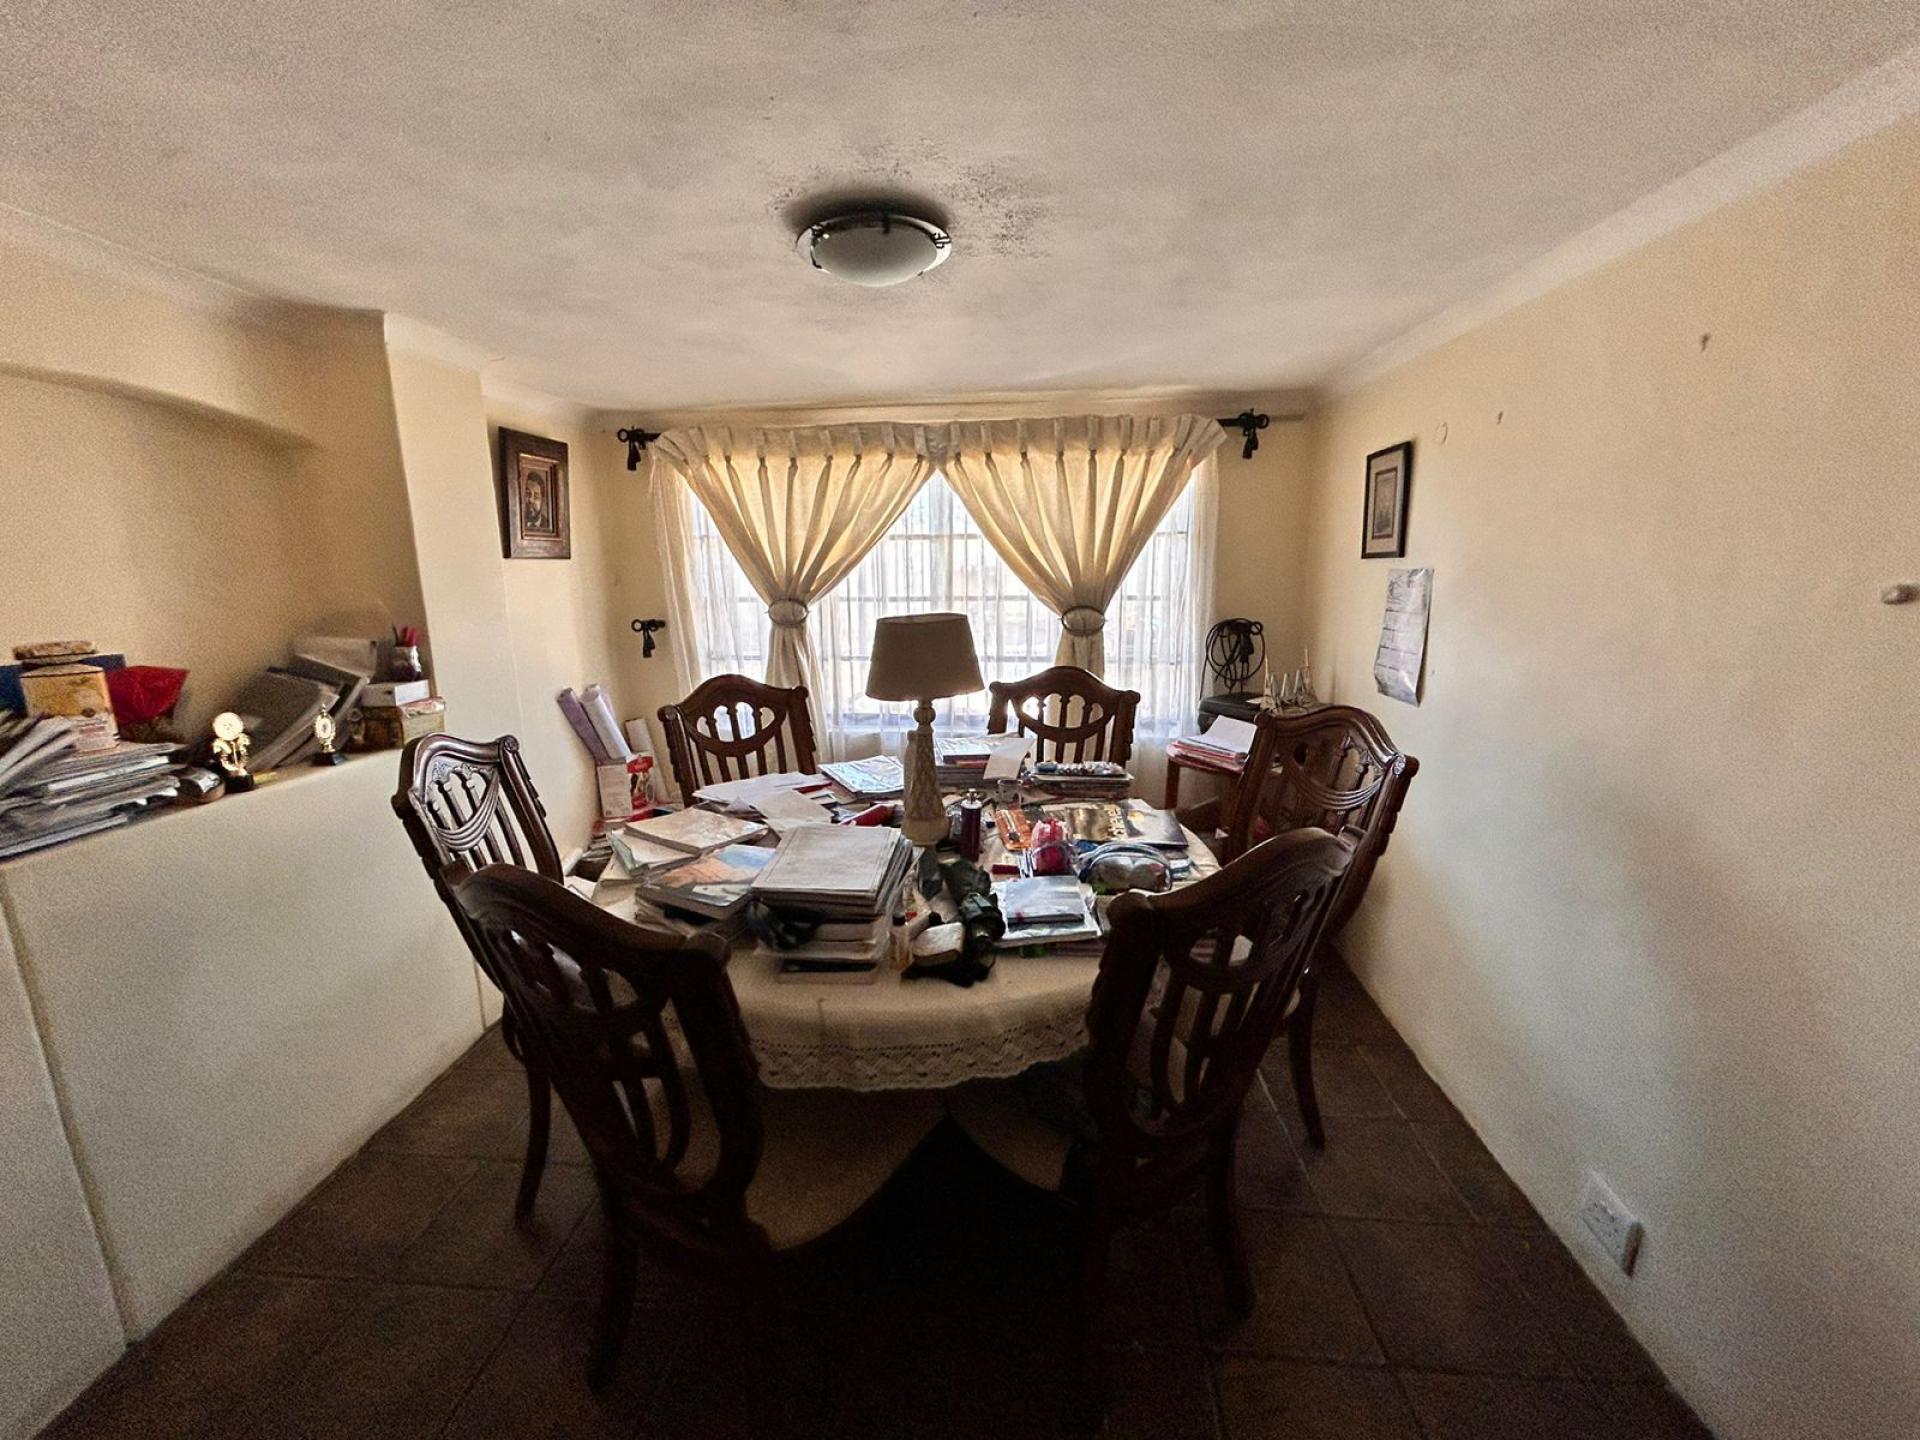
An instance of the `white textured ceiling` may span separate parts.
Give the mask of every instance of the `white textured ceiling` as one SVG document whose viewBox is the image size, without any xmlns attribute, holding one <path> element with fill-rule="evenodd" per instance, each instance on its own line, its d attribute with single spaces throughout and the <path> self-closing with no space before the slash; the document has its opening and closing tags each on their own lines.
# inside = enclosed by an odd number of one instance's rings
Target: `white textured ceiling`
<svg viewBox="0 0 1920 1440">
<path fill-rule="evenodd" d="M 609 407 L 824 404 L 1133 387 L 1257 391 L 1306 386 L 1920 38 L 1920 9 L 1908 0 L 1318 0 L 1257 4 L 1155 0 L 966 0 L 423 4 L 7 0 L 0 8 L 0 201 L 279 298 L 404 312 L 503 356 L 489 375 Z M 824 196 L 919 197 L 955 234 L 952 262 L 896 290 L 864 291 L 810 271 L 792 249 L 801 213 Z"/>
</svg>

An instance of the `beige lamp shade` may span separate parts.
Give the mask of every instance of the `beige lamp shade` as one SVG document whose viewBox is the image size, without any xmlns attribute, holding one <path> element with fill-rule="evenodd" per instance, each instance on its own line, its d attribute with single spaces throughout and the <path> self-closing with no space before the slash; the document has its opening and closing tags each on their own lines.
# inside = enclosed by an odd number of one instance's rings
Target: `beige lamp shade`
<svg viewBox="0 0 1920 1440">
<path fill-rule="evenodd" d="M 954 612 L 881 617 L 876 623 L 866 694 L 871 698 L 896 701 L 929 701 L 984 689 L 968 618 Z"/>
</svg>

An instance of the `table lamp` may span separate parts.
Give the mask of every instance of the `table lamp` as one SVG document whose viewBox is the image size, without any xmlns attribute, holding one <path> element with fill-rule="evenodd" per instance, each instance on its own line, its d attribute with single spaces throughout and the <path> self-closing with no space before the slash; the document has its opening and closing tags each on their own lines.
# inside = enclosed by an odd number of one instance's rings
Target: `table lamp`
<svg viewBox="0 0 1920 1440">
<path fill-rule="evenodd" d="M 934 700 L 984 689 L 968 617 L 953 612 L 881 617 L 876 623 L 866 694 L 873 699 L 915 702 L 916 729 L 909 735 L 905 755 L 903 834 L 917 845 L 935 844 L 947 834 L 947 817 L 935 779 L 933 734 Z"/>
</svg>

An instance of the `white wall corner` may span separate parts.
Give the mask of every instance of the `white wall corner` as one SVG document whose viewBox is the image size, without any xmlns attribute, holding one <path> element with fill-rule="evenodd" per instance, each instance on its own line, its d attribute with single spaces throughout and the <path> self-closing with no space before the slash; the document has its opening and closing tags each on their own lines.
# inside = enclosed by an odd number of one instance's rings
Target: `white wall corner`
<svg viewBox="0 0 1920 1440">
<path fill-rule="evenodd" d="M 395 312 L 386 312 L 383 317 L 385 339 L 389 348 L 456 366 L 479 374 L 501 357 L 487 348 L 460 338 L 429 324 Z"/>
<path fill-rule="evenodd" d="M 1345 395 L 1539 297 L 1749 195 L 1757 193 L 1867 137 L 1920 112 L 1920 46 L 1915 46 L 1849 80 L 1816 102 L 1752 136 L 1550 250 L 1482 293 L 1449 307 L 1332 375 L 1325 387 L 1330 395 Z"/>
</svg>

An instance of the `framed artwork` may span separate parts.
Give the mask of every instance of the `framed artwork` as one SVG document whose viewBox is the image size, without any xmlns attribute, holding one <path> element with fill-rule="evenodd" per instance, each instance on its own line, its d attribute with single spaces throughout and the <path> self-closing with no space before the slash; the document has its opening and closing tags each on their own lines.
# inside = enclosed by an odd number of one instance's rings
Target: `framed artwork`
<svg viewBox="0 0 1920 1440">
<path fill-rule="evenodd" d="M 504 555 L 508 558 L 570 559 L 570 512 L 568 486 L 568 451 L 564 443 L 502 427 L 499 431 L 499 481 Z"/>
<path fill-rule="evenodd" d="M 1409 440 L 1374 452 L 1367 456 L 1361 558 L 1403 557 L 1406 552 L 1407 511 L 1412 464 L 1413 442 Z"/>
</svg>

